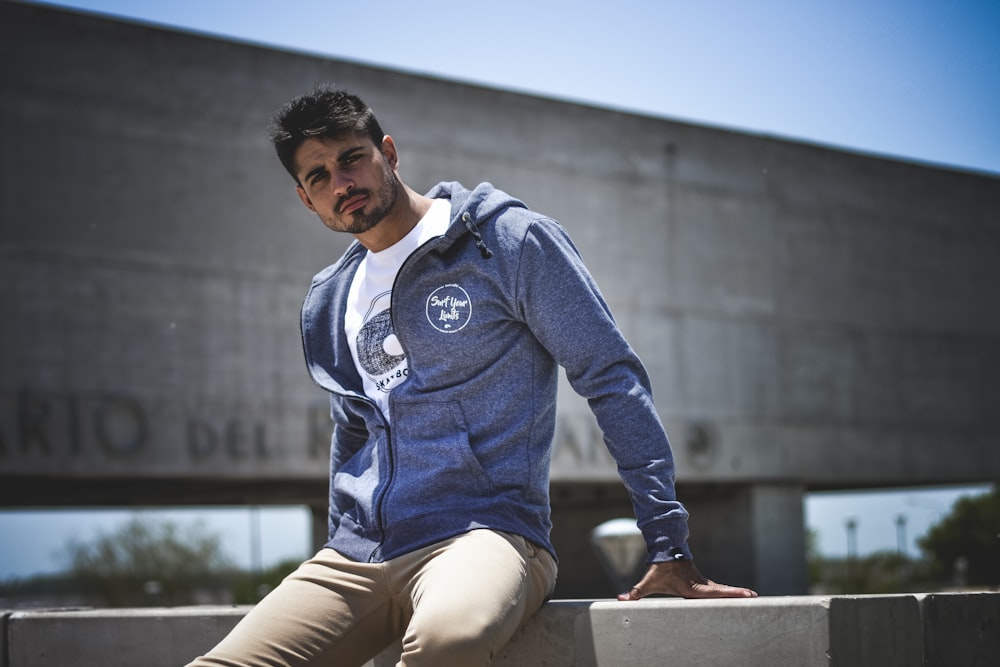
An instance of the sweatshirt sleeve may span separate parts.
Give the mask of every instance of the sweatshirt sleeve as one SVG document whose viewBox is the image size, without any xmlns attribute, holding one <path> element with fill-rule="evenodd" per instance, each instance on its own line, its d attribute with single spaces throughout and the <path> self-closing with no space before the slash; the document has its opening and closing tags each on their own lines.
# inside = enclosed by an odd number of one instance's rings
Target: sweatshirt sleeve
<svg viewBox="0 0 1000 667">
<path fill-rule="evenodd" d="M 331 438 L 330 459 L 330 480 L 334 479 L 335 476 L 348 461 L 358 453 L 368 440 L 368 431 L 363 419 L 352 410 L 348 400 L 331 392 L 330 398 L 331 416 L 333 423 L 333 430 Z M 332 535 L 339 523 L 342 510 L 331 488 L 330 493 L 329 512 L 330 534 Z"/>
<path fill-rule="evenodd" d="M 534 335 L 564 369 L 573 389 L 587 400 L 632 501 L 638 524 L 646 542 L 650 562 L 692 557 L 687 545 L 687 512 L 675 497 L 673 460 L 667 436 L 653 404 L 650 382 L 642 363 L 622 335 L 602 295 L 565 230 L 553 220 L 538 219 L 529 226 L 523 243 L 517 278 L 518 308 Z"/>
</svg>

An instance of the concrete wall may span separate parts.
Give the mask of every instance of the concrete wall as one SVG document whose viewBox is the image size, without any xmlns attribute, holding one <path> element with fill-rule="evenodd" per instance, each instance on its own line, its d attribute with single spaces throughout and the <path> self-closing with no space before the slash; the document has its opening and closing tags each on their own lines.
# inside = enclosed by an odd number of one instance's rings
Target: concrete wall
<svg viewBox="0 0 1000 667">
<path fill-rule="evenodd" d="M 970 667 L 1000 663 L 1000 593 L 922 595 L 764 598 L 749 600 L 683 600 L 659 599 L 628 603 L 605 600 L 554 601 L 547 604 L 494 658 L 496 667 L 616 667 L 624 664 L 640 666 L 806 667 Z M 176 667 L 209 649 L 233 627 L 249 608 L 175 608 L 171 609 L 1 612 L 0 654 L 7 657 L 0 667 L 33 667 L 73 665 Z M 390 667 L 398 658 L 398 647 L 390 647 L 367 667 Z"/>
<path fill-rule="evenodd" d="M 1000 313 L 992 292 L 1000 277 L 1000 179 L 539 98 L 25 4 L 0 1 L 0 314 L 0 503 L 8 505 L 230 502 L 325 502 L 327 429 L 325 396 L 310 384 L 303 367 L 296 320 L 309 276 L 338 256 L 348 240 L 328 232 L 301 205 L 267 144 L 265 126 L 278 105 L 320 81 L 348 86 L 370 101 L 400 149 L 404 179 L 420 190 L 439 180 L 491 181 L 567 225 L 626 333 L 647 364 L 676 455 L 681 489 L 695 519 L 692 543 L 714 576 L 786 593 L 804 591 L 801 493 L 806 489 L 987 481 L 1000 478 Z M 587 507 L 629 514 L 614 470 L 584 403 L 564 390 L 553 467 L 557 507 L 577 542 L 597 521 Z"/>
</svg>

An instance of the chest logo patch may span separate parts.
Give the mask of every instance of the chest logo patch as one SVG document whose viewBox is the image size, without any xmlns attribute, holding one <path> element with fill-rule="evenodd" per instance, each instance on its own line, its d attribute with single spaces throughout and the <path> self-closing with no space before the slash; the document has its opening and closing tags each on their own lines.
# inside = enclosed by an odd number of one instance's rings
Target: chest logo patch
<svg viewBox="0 0 1000 667">
<path fill-rule="evenodd" d="M 471 319 L 472 311 L 472 302 L 467 292 L 457 284 L 448 284 L 438 288 L 431 293 L 426 302 L 426 315 L 429 322 L 435 329 L 443 333 L 454 333 L 464 328 Z"/>
</svg>

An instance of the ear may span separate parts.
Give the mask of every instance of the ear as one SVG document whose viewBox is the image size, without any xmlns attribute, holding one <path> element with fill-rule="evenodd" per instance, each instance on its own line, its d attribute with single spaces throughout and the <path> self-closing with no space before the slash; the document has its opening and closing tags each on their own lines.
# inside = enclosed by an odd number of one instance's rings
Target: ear
<svg viewBox="0 0 1000 667">
<path fill-rule="evenodd" d="M 394 143 L 394 141 L 390 135 L 385 135 L 382 142 L 381 151 L 392 169 L 396 170 L 399 164 L 398 153 Z"/>
<path fill-rule="evenodd" d="M 296 185 L 296 191 L 300 199 L 305 206 L 313 213 L 317 213 L 316 209 L 311 201 L 311 200 L 301 185 Z"/>
</svg>

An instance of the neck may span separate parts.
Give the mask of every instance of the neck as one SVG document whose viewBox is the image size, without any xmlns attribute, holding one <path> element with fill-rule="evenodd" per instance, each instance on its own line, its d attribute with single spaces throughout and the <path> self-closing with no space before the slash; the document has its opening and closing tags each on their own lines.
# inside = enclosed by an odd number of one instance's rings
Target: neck
<svg viewBox="0 0 1000 667">
<path fill-rule="evenodd" d="M 371 229 L 355 236 L 359 243 L 372 252 L 379 252 L 390 247 L 407 235 L 427 212 L 432 204 L 433 200 L 417 193 L 404 183 L 399 180 L 399 193 L 396 201 L 388 215 Z"/>
</svg>

